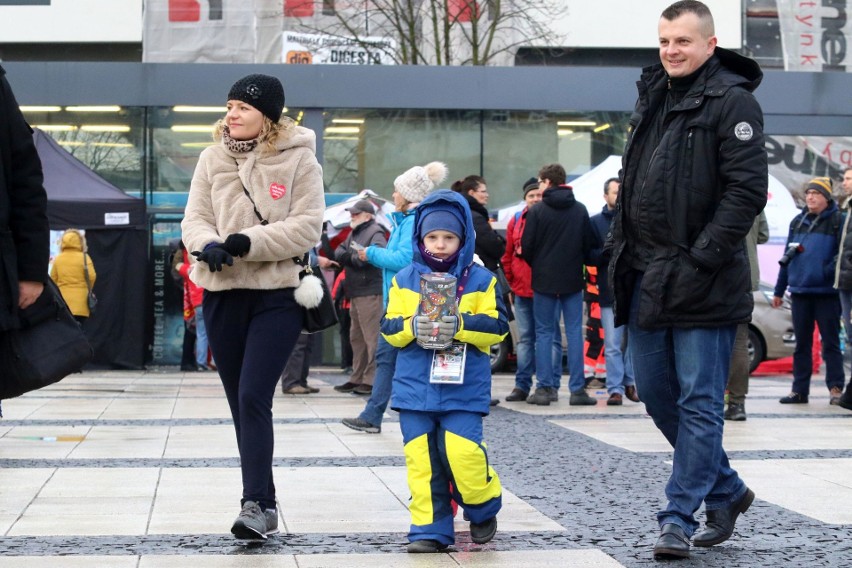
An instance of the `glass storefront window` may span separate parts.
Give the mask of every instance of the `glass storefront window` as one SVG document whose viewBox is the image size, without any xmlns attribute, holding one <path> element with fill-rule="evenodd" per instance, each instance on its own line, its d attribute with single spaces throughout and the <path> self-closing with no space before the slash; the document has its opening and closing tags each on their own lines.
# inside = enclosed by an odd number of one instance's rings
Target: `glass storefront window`
<svg viewBox="0 0 852 568">
<path fill-rule="evenodd" d="M 545 112 L 402 110 L 357 110 L 337 109 L 324 111 L 323 163 L 326 191 L 334 193 L 355 193 L 367 187 L 389 198 L 395 177 L 410 167 L 437 160 L 447 163 L 451 177 L 443 184 L 448 188 L 454 180 L 473 174 L 486 177 L 490 194 L 489 209 L 495 209 L 518 201 L 522 182 L 537 173 L 542 164 L 561 162 L 571 178 L 585 173 L 612 154 L 621 154 L 629 113 L 567 113 Z"/>
<path fill-rule="evenodd" d="M 390 198 L 394 179 L 407 169 L 433 161 L 443 161 L 448 165 L 450 178 L 444 182 L 447 188 L 454 180 L 479 171 L 481 150 L 480 135 L 480 111 L 400 110 L 356 110 L 339 109 L 324 111 L 323 152 L 323 166 L 326 191 L 332 193 L 356 193 L 368 187 L 383 197 Z"/>
<path fill-rule="evenodd" d="M 60 106 L 20 107 L 29 125 L 40 129 L 60 143 L 63 148 L 102 177 L 123 190 L 130 192 L 141 192 L 144 185 L 143 157 L 145 153 L 144 146 L 145 109 L 140 107 L 123 107 L 115 105 L 96 106 Z"/>
</svg>

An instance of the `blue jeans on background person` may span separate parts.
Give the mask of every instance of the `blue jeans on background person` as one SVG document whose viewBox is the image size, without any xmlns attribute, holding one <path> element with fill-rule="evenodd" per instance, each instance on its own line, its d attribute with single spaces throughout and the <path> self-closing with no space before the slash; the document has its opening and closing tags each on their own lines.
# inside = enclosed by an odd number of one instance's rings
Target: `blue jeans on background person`
<svg viewBox="0 0 852 568">
<path fill-rule="evenodd" d="M 630 352 L 624 345 L 626 326 L 616 327 L 614 323 L 614 314 L 611 306 L 601 306 L 601 320 L 604 334 L 606 369 L 606 387 L 609 394 L 617 393 L 624 395 L 625 387 L 635 385 L 635 379 Z"/>
<path fill-rule="evenodd" d="M 742 497 L 748 489 L 731 466 L 722 446 L 724 395 L 737 324 L 714 327 L 678 328 L 674 327 L 648 329 L 637 326 L 639 294 L 642 279 L 640 275 L 636 282 L 630 309 L 628 350 L 631 354 L 638 389 L 647 410 L 657 427 L 674 449 L 672 471 L 665 490 L 668 501 L 666 508 L 656 514 L 660 525 L 674 523 L 683 529 L 690 538 L 698 526 L 693 514 L 704 501 L 707 510 L 716 510 L 730 506 Z"/>
<path fill-rule="evenodd" d="M 536 371 L 535 357 L 536 339 L 535 321 L 533 311 L 533 298 L 514 296 L 514 312 L 518 333 L 518 342 L 515 348 L 517 359 L 517 368 L 515 382 L 515 387 L 529 393 L 532 386 L 532 378 Z M 562 351 L 561 332 L 557 323 L 554 328 L 552 352 L 553 358 L 554 383 L 558 387 L 560 383 L 562 364 Z"/>
<path fill-rule="evenodd" d="M 394 373 L 398 350 L 387 342 L 383 336 L 379 334 L 375 357 L 376 367 L 371 394 L 365 408 L 358 417 L 375 426 L 381 426 L 384 413 L 388 405 L 392 390 L 392 381 Z"/>
<path fill-rule="evenodd" d="M 207 338 L 206 328 L 203 317 L 203 307 L 201 305 L 195 307 L 196 317 L 196 333 L 195 354 L 196 364 L 205 367 L 207 366 L 208 345 L 208 336 Z"/>
<path fill-rule="evenodd" d="M 564 317 L 565 331 L 567 342 L 567 359 L 569 374 L 569 391 L 575 392 L 584 390 L 585 384 L 583 358 L 583 329 L 582 325 L 583 309 L 583 290 L 567 295 L 555 295 L 535 292 L 533 299 L 533 311 L 535 322 L 536 338 L 535 345 L 536 349 L 535 360 L 537 375 L 537 387 L 560 388 L 560 382 L 561 372 L 561 365 L 554 369 L 553 353 L 551 348 L 554 328 L 558 329 L 560 316 Z"/>
<path fill-rule="evenodd" d="M 791 294 L 792 319 L 796 342 L 793 358 L 793 380 L 792 391 L 805 396 L 809 395 L 813 363 L 812 354 L 814 323 L 818 326 L 822 343 L 822 353 L 826 368 L 825 379 L 828 390 L 835 386 L 843 390 L 845 379 L 842 356 L 839 345 L 839 330 L 838 317 L 840 309 L 840 303 L 837 294 Z"/>
</svg>

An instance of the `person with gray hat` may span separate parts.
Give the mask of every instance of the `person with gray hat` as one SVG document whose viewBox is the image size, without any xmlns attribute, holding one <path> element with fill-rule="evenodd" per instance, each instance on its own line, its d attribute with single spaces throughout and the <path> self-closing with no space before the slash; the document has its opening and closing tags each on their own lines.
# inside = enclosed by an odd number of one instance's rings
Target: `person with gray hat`
<svg viewBox="0 0 852 568">
<path fill-rule="evenodd" d="M 335 391 L 371 395 L 376 366 L 375 358 L 381 317 L 383 312 L 382 299 L 382 274 L 379 268 L 359 258 L 359 252 L 371 246 L 382 248 L 388 246 L 384 228 L 375 221 L 375 208 L 368 199 L 361 199 L 345 209 L 351 214 L 351 233 L 335 250 L 335 259 L 345 270 L 346 288 L 350 301 L 350 342 L 353 352 L 353 371 L 346 383 L 334 387 Z"/>
<path fill-rule="evenodd" d="M 236 431 L 242 479 L 241 511 L 230 529 L 237 539 L 264 540 L 279 529 L 272 464 L 274 446 L 272 404 L 278 379 L 303 328 L 304 311 L 299 288 L 301 267 L 298 263 L 320 239 L 324 206 L 323 172 L 315 156 L 316 140 L 314 132 L 281 115 L 285 101 L 283 86 L 275 76 L 252 74 L 236 81 L 228 92 L 226 116 L 214 125 L 214 143 L 201 153 L 191 184 L 182 226 L 182 239 L 200 266 L 191 272 L 192 281 L 206 290 L 203 300 L 203 317 Z"/>
</svg>

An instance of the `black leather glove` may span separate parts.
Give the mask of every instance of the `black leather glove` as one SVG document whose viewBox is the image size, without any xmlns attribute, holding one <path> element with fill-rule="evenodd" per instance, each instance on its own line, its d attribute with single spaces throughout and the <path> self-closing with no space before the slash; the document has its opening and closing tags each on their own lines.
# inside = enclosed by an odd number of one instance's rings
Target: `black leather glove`
<svg viewBox="0 0 852 568">
<path fill-rule="evenodd" d="M 228 236 L 222 246 L 227 252 L 236 257 L 241 257 L 248 253 L 251 246 L 251 242 L 249 237 L 240 233 L 233 233 Z"/>
<path fill-rule="evenodd" d="M 233 257 L 220 245 L 215 245 L 205 249 L 204 251 L 194 251 L 190 253 L 196 257 L 199 262 L 206 262 L 211 272 L 215 272 L 222 271 L 224 265 L 233 266 Z"/>
</svg>

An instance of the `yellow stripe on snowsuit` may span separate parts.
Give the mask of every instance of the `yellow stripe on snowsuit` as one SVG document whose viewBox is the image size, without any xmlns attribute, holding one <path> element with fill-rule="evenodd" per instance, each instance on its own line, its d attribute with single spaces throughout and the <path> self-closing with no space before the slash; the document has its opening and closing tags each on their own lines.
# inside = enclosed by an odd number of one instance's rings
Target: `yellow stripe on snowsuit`
<svg viewBox="0 0 852 568">
<path fill-rule="evenodd" d="M 447 458 L 453 477 L 454 484 L 461 496 L 464 504 L 471 505 L 479 505 L 501 496 L 502 492 L 501 483 L 494 469 L 489 465 L 484 444 L 480 445 L 471 440 L 447 430 L 445 437 L 445 443 Z"/>
<path fill-rule="evenodd" d="M 423 526 L 433 523 L 434 511 L 433 512 L 431 483 L 432 479 L 432 471 L 428 439 L 428 434 L 424 433 L 405 444 L 404 449 L 409 489 L 412 496 L 409 508 L 413 525 Z"/>
<path fill-rule="evenodd" d="M 420 301 L 420 296 L 419 292 L 406 288 L 401 288 L 394 276 L 388 296 L 387 312 L 381 324 L 381 331 L 388 343 L 395 347 L 404 347 L 415 339 L 410 324 L 411 317 L 417 312 Z"/>
</svg>

